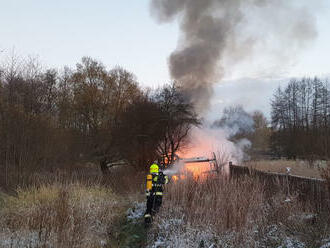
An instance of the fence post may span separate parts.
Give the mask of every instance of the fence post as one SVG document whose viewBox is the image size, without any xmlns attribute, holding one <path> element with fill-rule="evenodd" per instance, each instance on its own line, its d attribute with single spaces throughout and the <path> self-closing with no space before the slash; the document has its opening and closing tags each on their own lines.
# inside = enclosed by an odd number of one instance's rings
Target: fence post
<svg viewBox="0 0 330 248">
<path fill-rule="evenodd" d="M 290 167 L 286 167 L 287 181 L 287 198 L 291 197 L 290 196 L 290 191 L 289 178 L 291 170 L 291 168 Z"/>
<path fill-rule="evenodd" d="M 230 160 L 229 165 L 229 177 L 232 177 L 233 173 L 232 163 Z"/>
</svg>

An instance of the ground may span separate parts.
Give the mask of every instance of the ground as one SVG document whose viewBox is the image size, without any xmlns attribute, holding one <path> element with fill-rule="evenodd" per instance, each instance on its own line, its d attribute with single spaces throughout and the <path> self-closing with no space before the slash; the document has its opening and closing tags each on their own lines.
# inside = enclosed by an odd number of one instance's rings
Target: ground
<svg viewBox="0 0 330 248">
<path fill-rule="evenodd" d="M 146 229 L 143 222 L 143 216 L 145 209 L 145 203 L 143 195 L 136 185 L 129 194 L 116 192 L 108 186 L 96 183 L 88 184 L 73 183 L 65 184 L 49 184 L 17 190 L 17 196 L 10 196 L 0 192 L 0 248 L 11 247 L 24 248 L 44 247 L 129 248 L 163 248 L 167 247 L 194 248 L 233 248 L 248 247 L 271 248 L 330 248 L 330 224 L 326 221 L 329 216 L 306 210 L 294 197 L 287 202 L 287 196 L 283 194 L 276 195 L 270 199 L 264 199 L 262 186 L 250 178 L 238 181 L 228 181 L 228 177 L 197 182 L 195 178 L 186 178 L 185 180 L 173 182 L 167 186 L 163 206 L 150 228 Z M 254 166 L 261 170 L 281 172 L 287 167 L 291 167 L 293 174 L 318 176 L 316 168 L 302 168 L 303 163 L 288 161 L 260 161 L 255 163 L 250 162 L 249 166 Z M 122 186 L 120 177 L 115 184 Z"/>
<path fill-rule="evenodd" d="M 251 168 L 267 172 L 287 173 L 287 167 L 291 168 L 290 173 L 293 175 L 322 179 L 321 174 L 319 170 L 325 168 L 327 162 L 323 161 L 317 161 L 312 163 L 312 164 L 306 161 L 300 160 L 263 160 L 259 161 L 250 161 L 243 163 L 243 165 Z"/>
</svg>

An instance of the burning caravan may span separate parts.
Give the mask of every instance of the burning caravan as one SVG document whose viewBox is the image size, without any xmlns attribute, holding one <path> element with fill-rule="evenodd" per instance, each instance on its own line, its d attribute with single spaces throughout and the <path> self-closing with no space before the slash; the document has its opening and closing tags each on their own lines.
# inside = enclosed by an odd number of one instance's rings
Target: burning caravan
<svg viewBox="0 0 330 248">
<path fill-rule="evenodd" d="M 178 180 L 179 178 L 183 178 L 185 177 L 184 172 L 192 173 L 193 177 L 195 178 L 199 178 L 206 175 L 207 173 L 218 172 L 220 171 L 219 165 L 218 165 L 215 154 L 213 152 L 213 157 L 211 158 L 204 157 L 200 157 L 182 158 L 178 156 L 173 165 L 168 168 L 170 169 L 166 169 L 165 172 L 171 176 L 174 181 Z"/>
</svg>

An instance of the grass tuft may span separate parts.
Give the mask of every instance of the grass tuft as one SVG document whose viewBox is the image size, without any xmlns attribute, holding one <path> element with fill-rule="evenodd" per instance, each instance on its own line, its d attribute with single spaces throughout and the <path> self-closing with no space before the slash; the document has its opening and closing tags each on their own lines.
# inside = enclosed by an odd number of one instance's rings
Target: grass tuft
<svg viewBox="0 0 330 248">
<path fill-rule="evenodd" d="M 10 240 L 11 244 L 16 247 L 24 247 L 29 244 L 32 247 L 99 247 L 108 244 L 109 232 L 113 227 L 116 218 L 126 209 L 125 203 L 115 194 L 110 189 L 100 185 L 88 186 L 77 183 L 74 184 L 64 185 L 57 184 L 49 185 L 45 185 L 23 189 L 18 189 L 18 197 L 8 196 L 3 197 L 3 207 L 0 213 L 1 225 L 3 234 L 0 243 L 0 247 Z"/>
</svg>

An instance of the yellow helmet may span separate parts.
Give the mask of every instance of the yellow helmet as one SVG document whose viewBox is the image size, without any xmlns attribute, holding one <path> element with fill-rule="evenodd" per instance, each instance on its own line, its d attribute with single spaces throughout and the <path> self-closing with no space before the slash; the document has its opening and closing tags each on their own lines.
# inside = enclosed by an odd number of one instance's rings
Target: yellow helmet
<svg viewBox="0 0 330 248">
<path fill-rule="evenodd" d="M 159 166 L 155 163 L 151 165 L 150 168 L 150 173 L 158 173 L 159 171 Z"/>
</svg>

